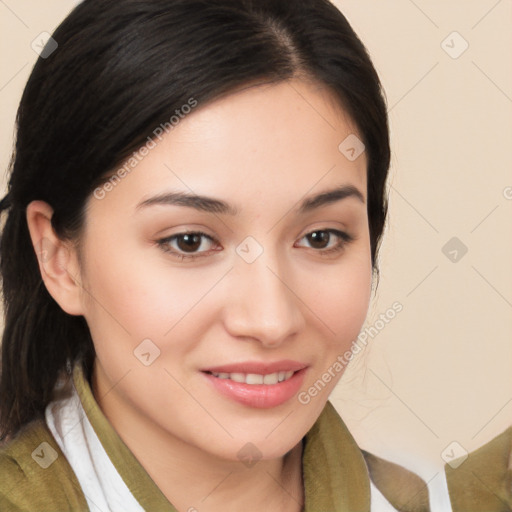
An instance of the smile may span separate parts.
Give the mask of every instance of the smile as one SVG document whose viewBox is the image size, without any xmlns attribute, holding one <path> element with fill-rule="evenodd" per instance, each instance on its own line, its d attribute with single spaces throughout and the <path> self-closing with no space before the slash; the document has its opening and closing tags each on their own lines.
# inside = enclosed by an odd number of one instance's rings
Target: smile
<svg viewBox="0 0 512 512">
<path fill-rule="evenodd" d="M 225 399 L 253 408 L 263 409 L 276 407 L 290 401 L 300 390 L 308 368 L 306 364 L 293 361 L 279 361 L 272 363 L 249 362 L 225 365 L 202 370 L 202 373 L 213 390 Z"/>
</svg>

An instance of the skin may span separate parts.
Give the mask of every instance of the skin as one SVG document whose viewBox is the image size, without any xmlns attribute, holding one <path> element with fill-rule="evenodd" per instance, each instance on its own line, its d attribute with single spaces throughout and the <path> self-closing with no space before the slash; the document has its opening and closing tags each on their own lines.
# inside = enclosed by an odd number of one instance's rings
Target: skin
<svg viewBox="0 0 512 512">
<path fill-rule="evenodd" d="M 372 276 L 367 204 L 352 196 L 300 215 L 296 211 L 302 198 L 343 185 L 353 185 L 366 200 L 366 155 L 350 162 L 337 147 L 349 134 L 358 134 L 354 124 L 325 87 L 296 78 L 289 82 L 247 88 L 192 110 L 104 199 L 89 197 L 80 260 L 73 244 L 58 239 L 50 227 L 51 206 L 36 200 L 27 208 L 27 221 L 35 247 L 43 239 L 53 247 L 52 258 L 40 261 L 42 277 L 49 291 L 65 312 L 86 317 L 97 354 L 91 389 L 104 414 L 164 494 L 181 512 L 194 506 L 202 511 L 260 510 L 299 511 L 304 498 L 301 472 L 302 438 L 317 419 L 342 372 L 305 406 L 294 397 L 280 406 L 264 409 L 245 406 L 219 394 L 199 371 L 205 367 L 243 361 L 272 361 L 291 359 L 308 365 L 301 391 L 308 389 L 350 346 L 362 327 L 370 301 Z M 201 212 L 185 206 L 159 205 L 137 209 L 139 202 L 171 188 L 226 200 L 240 210 L 238 216 Z M 156 243 L 160 239 L 193 230 L 202 230 L 217 241 L 204 238 L 195 252 L 203 255 L 191 261 L 176 259 Z M 335 228 L 354 237 L 339 251 L 323 257 L 320 253 L 337 245 L 340 239 L 335 235 L 316 245 L 306 234 Z M 236 253 L 236 247 L 249 235 L 263 248 L 263 253 L 250 265 Z M 147 367 L 134 356 L 134 350 L 147 337 L 160 349 L 160 356 Z M 249 468 L 238 459 L 237 452 L 250 441 L 263 455 L 256 465 Z M 176 252 L 188 254 L 182 238 L 166 245 Z"/>
</svg>

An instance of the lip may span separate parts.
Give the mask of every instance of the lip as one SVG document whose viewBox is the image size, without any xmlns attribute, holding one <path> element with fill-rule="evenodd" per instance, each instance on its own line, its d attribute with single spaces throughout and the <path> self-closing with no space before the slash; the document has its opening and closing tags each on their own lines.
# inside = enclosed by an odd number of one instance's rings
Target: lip
<svg viewBox="0 0 512 512">
<path fill-rule="evenodd" d="M 203 375 L 214 389 L 222 395 L 240 404 L 254 408 L 265 409 L 276 407 L 285 403 L 297 394 L 303 383 L 305 374 L 308 366 L 295 361 L 278 361 L 271 363 L 245 362 L 213 367 L 202 371 Z M 207 372 L 224 373 L 254 373 L 264 375 L 280 371 L 294 371 L 293 375 L 287 380 L 274 384 L 257 384 L 253 385 L 234 381 L 230 379 L 221 379 Z"/>
</svg>

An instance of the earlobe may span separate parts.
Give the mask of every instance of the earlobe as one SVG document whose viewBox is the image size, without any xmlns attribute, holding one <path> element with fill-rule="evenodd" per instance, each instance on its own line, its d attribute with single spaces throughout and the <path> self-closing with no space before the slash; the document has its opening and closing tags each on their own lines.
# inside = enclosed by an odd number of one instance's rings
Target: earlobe
<svg viewBox="0 0 512 512">
<path fill-rule="evenodd" d="M 55 233 L 51 223 L 53 208 L 46 202 L 37 200 L 32 202 L 27 206 L 26 213 L 27 224 L 43 281 L 49 293 L 65 312 L 74 315 L 83 315 L 81 300 L 81 284 L 79 280 L 80 271 L 75 251 L 69 241 L 61 240 Z"/>
</svg>

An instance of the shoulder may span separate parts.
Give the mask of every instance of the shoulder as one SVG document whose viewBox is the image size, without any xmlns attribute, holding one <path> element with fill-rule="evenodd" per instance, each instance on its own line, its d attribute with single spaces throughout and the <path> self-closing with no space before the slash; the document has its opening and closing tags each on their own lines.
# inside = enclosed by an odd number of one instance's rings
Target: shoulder
<svg viewBox="0 0 512 512">
<path fill-rule="evenodd" d="M 479 448 L 446 464 L 445 468 L 448 485 L 453 504 L 454 510 L 477 511 L 483 510 L 492 511 L 512 510 L 512 426 Z"/>
<path fill-rule="evenodd" d="M 339 488 L 349 482 L 349 487 L 343 491 L 349 494 L 358 493 L 366 496 L 361 503 L 368 499 L 372 510 L 393 510 L 403 512 L 429 512 L 429 495 L 427 485 L 418 475 L 399 465 L 381 458 L 362 449 L 358 445 L 332 403 L 327 402 L 318 420 L 310 431 L 308 442 L 305 449 L 305 455 L 309 455 L 311 449 L 319 453 L 307 460 L 313 463 L 315 459 L 320 467 L 328 466 L 331 471 L 332 487 Z M 340 499 L 340 492 L 335 496 Z"/>
<path fill-rule="evenodd" d="M 386 460 L 364 450 L 361 450 L 368 468 L 369 476 L 373 484 L 391 505 L 397 510 L 411 512 L 430 512 L 430 503 L 428 487 L 425 481 L 416 474 L 402 466 L 390 461 Z"/>
<path fill-rule="evenodd" d="M 12 439 L 5 444 L 0 446 L 0 510 L 9 512 L 62 510 L 83 511 L 88 510 L 87 504 L 75 475 L 66 459 L 42 418 L 28 424 Z"/>
</svg>

